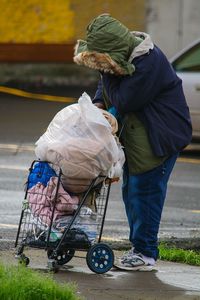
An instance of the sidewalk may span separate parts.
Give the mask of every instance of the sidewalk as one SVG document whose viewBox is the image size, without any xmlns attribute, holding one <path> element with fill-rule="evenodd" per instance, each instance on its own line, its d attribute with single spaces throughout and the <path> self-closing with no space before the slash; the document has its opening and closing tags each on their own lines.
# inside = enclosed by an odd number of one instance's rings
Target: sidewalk
<svg viewBox="0 0 200 300">
<path fill-rule="evenodd" d="M 84 257 L 85 258 L 79 258 L 75 257 L 66 265 L 61 268 L 59 272 L 53 275 L 55 280 L 61 283 L 72 282 L 76 283 L 78 294 L 83 296 L 88 300 L 152 300 L 163 299 L 193 299 L 195 300 L 200 299 L 200 267 L 195 267 L 184 264 L 175 263 L 160 261 L 157 264 L 157 271 L 151 272 L 141 272 L 121 271 L 113 269 L 101 276 L 90 271 L 86 264 L 85 253 L 79 252 L 75 255 Z M 23 252 L 30 258 L 30 268 L 46 271 L 47 270 L 46 265 L 47 261 L 46 252 L 43 250 L 28 249 Z M 16 265 L 17 261 L 14 257 L 14 249 L 6 251 L 0 251 L 0 261 L 9 264 Z M 121 255 L 122 252 L 114 250 L 115 256 Z"/>
</svg>

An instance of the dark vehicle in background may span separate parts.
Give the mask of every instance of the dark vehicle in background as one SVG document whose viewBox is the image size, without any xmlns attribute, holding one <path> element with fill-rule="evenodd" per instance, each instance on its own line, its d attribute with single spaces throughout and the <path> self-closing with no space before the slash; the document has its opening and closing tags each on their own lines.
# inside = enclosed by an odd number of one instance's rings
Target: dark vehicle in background
<svg viewBox="0 0 200 300">
<path fill-rule="evenodd" d="M 193 132 L 193 139 L 199 141 L 200 141 L 200 38 L 194 42 L 171 58 L 170 61 L 173 67 L 176 71 L 178 76 L 182 79 L 183 83 L 183 87 L 187 101 L 190 111 L 192 120 Z"/>
</svg>

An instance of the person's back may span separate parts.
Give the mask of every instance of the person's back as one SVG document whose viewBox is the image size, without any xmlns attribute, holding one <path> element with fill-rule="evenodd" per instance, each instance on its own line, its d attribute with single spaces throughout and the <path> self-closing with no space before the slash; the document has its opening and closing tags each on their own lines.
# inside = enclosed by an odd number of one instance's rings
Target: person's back
<svg viewBox="0 0 200 300">
<path fill-rule="evenodd" d="M 141 82 L 140 90 L 144 93 L 147 98 L 144 102 L 147 104 L 141 110 L 137 111 L 137 115 L 143 123 L 148 133 L 151 145 L 155 155 L 160 156 L 170 155 L 185 148 L 190 143 L 192 135 L 192 129 L 190 115 L 189 111 L 183 91 L 181 78 L 180 80 L 176 74 L 166 57 L 158 47 L 154 46 L 154 49 L 150 51 L 149 55 L 137 58 L 133 61 L 136 68 L 135 74 L 137 77 L 137 69 L 139 73 L 146 68 L 150 67 L 146 71 L 148 75 L 145 82 Z M 141 98 L 134 101 L 140 101 Z"/>
</svg>

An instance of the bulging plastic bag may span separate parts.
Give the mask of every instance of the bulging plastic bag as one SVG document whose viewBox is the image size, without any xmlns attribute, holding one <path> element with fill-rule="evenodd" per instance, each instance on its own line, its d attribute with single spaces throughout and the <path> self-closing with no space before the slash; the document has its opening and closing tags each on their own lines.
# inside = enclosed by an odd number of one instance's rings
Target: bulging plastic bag
<svg viewBox="0 0 200 300">
<path fill-rule="evenodd" d="M 36 147 L 35 151 L 36 155 L 39 159 L 48 161 L 60 167 L 64 177 L 63 183 L 65 188 L 72 192 L 76 192 L 76 179 L 81 186 L 81 180 L 89 183 L 93 179 L 100 175 L 108 176 L 110 170 L 119 160 L 119 147 L 112 133 L 112 128 L 110 124 L 103 114 L 101 110 L 96 107 L 92 102 L 89 96 L 84 92 L 77 104 L 70 105 L 58 112 L 49 125 L 46 131 L 39 139 L 36 143 Z M 79 192 L 86 190 L 88 185 L 84 186 Z"/>
<path fill-rule="evenodd" d="M 72 122 L 74 123 L 77 122 L 80 117 L 80 108 L 78 104 L 73 104 L 64 108 L 58 112 L 50 123 L 45 133 L 37 140 L 35 144 L 36 146 L 35 152 L 36 156 L 42 160 L 46 160 L 46 153 L 49 145 L 52 143 L 60 141 L 62 142 L 63 135 L 65 131 L 65 127 Z"/>
</svg>

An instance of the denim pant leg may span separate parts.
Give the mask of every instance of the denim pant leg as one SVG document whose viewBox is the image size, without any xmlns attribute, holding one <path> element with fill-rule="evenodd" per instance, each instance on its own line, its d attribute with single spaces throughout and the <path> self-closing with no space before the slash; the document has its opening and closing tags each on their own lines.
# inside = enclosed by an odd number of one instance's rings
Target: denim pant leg
<svg viewBox="0 0 200 300">
<path fill-rule="evenodd" d="M 177 153 L 166 160 L 164 163 L 150 171 L 137 175 L 129 175 L 127 165 L 124 169 L 122 192 L 127 216 L 130 229 L 130 240 L 135 248 L 135 250 L 140 252 L 144 255 L 152 257 L 156 260 L 158 257 L 158 234 L 161 217 L 162 212 L 167 189 L 167 183 L 178 155 Z"/>
</svg>

